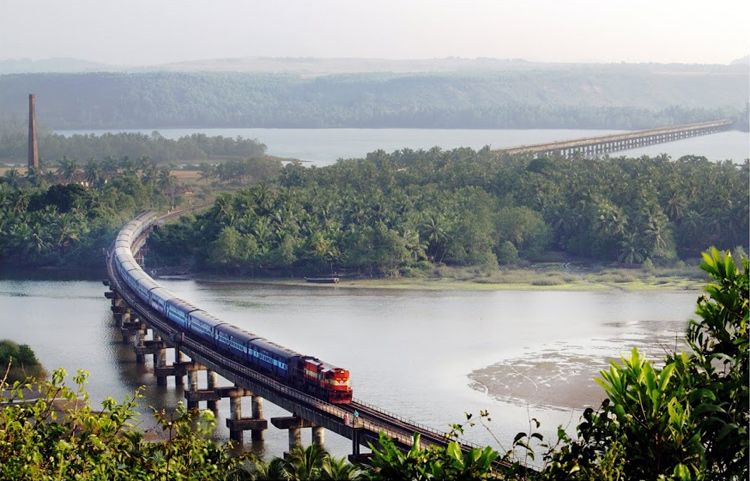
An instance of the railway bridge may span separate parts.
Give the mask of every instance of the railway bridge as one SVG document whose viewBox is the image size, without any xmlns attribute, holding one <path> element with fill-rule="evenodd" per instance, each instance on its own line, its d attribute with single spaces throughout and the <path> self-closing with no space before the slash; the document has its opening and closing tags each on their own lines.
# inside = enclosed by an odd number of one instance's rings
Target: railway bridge
<svg viewBox="0 0 750 481">
<path fill-rule="evenodd" d="M 271 418 L 271 424 L 280 429 L 287 429 L 289 433 L 289 450 L 301 446 L 301 428 L 312 428 L 312 442 L 323 447 L 325 429 L 352 440 L 352 459 L 361 459 L 360 446 L 377 445 L 380 433 L 385 432 L 402 450 L 412 447 L 414 433 L 420 433 L 423 448 L 431 445 L 446 446 L 448 441 L 446 434 L 407 420 L 357 399 L 350 404 L 331 404 L 282 383 L 218 351 L 198 337 L 187 336 L 177 331 L 173 324 L 135 294 L 121 278 L 115 264 L 114 245 L 107 254 L 108 279 L 103 282 L 111 289 L 104 294 L 111 302 L 115 321 L 121 330 L 123 343 L 133 343 L 137 362 L 144 363 L 146 356 L 152 355 L 157 384 L 167 386 L 167 377 L 174 377 L 175 385 L 184 385 L 185 375 L 189 379 L 185 394 L 189 408 L 197 407 L 204 401 L 208 408 L 217 411 L 217 401 L 224 397 L 230 398 L 230 418 L 225 420 L 232 440 L 243 442 L 243 431 L 251 431 L 252 441 L 262 441 L 269 422 L 263 418 L 263 403 L 264 399 L 291 413 L 289 417 Z M 137 260 L 143 257 L 139 253 L 151 230 L 147 229 L 134 242 L 131 248 Z M 247 396 L 252 396 L 252 416 L 242 417 L 241 400 Z M 218 375 L 233 384 L 228 387 L 217 387 Z M 206 388 L 199 388 L 199 371 L 205 371 Z M 167 349 L 174 349 L 174 363 L 167 365 Z M 480 446 L 464 443 L 461 448 L 466 451 Z M 177 212 L 159 219 L 159 223 L 181 214 Z"/>
<path fill-rule="evenodd" d="M 645 130 L 605 136 L 522 146 L 505 149 L 499 149 L 499 151 L 511 154 L 530 153 L 539 156 L 559 156 L 570 158 L 577 155 L 594 156 L 656 144 L 674 141 L 692 137 L 711 134 L 730 129 L 734 121 L 727 119 L 713 121 Z"/>
</svg>

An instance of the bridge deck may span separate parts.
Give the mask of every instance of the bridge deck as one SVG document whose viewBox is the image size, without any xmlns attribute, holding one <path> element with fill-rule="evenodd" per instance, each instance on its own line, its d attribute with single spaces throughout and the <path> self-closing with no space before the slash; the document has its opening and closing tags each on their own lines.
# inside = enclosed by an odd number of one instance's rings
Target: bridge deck
<svg viewBox="0 0 750 481">
<path fill-rule="evenodd" d="M 597 153 L 603 153 L 629 149 L 644 145 L 673 141 L 682 138 L 713 133 L 729 129 L 733 124 L 733 120 L 723 119 L 715 121 L 660 128 L 603 136 L 522 146 L 498 150 L 509 154 L 528 153 L 552 153 L 564 151 L 593 151 Z"/>
</svg>

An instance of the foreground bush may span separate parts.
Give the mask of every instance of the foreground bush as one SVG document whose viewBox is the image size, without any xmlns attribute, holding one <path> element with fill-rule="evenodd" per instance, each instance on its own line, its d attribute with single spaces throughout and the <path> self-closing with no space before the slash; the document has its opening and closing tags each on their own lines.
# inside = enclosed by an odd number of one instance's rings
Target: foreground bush
<svg viewBox="0 0 750 481">
<path fill-rule="evenodd" d="M 186 410 L 181 404 L 172 417 L 160 412 L 155 415 L 165 434 L 165 441 L 148 442 L 131 422 L 136 416 L 135 410 L 138 394 L 119 403 L 110 398 L 103 402 L 101 411 L 94 411 L 83 388 L 87 374 L 81 371 L 75 376 L 77 391 L 66 387 L 62 382 L 67 373 L 61 368 L 52 374 L 52 380 L 33 385 L 15 382 L 9 395 L 0 397 L 0 403 L 12 402 L 0 410 L 0 479 L 25 480 L 191 480 L 222 480 L 249 479 L 248 472 L 243 469 L 244 456 L 232 456 L 228 445 L 219 445 L 208 439 L 214 428 L 214 420 L 210 411 Z M 26 393 L 33 390 L 39 392 L 36 401 L 23 402 Z"/>
<path fill-rule="evenodd" d="M 713 279 L 697 302 L 698 321 L 690 321 L 686 338 L 692 352 L 668 354 L 661 369 L 646 360 L 634 348 L 630 357 L 612 365 L 597 381 L 605 390 L 608 396 L 597 413 L 589 409 L 584 414 L 584 422 L 577 427 L 578 439 L 572 440 L 561 432 L 558 445 L 546 454 L 548 465 L 542 479 L 593 480 L 597 479 L 730 480 L 748 480 L 748 427 L 750 400 L 748 393 L 748 260 L 744 257 L 737 266 L 731 255 L 714 249 L 704 254 L 701 266 Z"/>
</svg>

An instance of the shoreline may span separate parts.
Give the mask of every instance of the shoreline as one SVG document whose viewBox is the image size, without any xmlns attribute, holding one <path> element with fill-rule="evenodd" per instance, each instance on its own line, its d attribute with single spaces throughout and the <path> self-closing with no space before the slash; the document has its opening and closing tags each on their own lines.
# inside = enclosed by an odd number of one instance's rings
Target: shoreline
<svg viewBox="0 0 750 481">
<path fill-rule="evenodd" d="M 307 283 L 303 277 L 253 277 L 199 273 L 176 275 L 155 275 L 153 279 L 191 279 L 197 282 L 216 284 L 246 284 L 275 285 L 324 289 L 378 289 L 440 291 L 488 291 L 511 290 L 540 291 L 604 291 L 614 289 L 628 291 L 658 290 L 699 291 L 705 286 L 707 279 L 698 279 L 694 271 L 680 275 L 662 272 L 646 273 L 637 270 L 619 268 L 581 274 L 564 274 L 562 270 L 558 272 L 531 268 L 503 271 L 489 276 L 439 277 L 422 278 L 414 277 L 384 278 L 348 278 L 341 275 L 338 283 Z"/>
</svg>

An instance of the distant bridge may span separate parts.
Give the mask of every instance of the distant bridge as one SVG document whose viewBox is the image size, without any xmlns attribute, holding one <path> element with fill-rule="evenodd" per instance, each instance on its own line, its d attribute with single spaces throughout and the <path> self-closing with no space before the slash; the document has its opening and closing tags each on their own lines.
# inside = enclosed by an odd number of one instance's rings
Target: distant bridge
<svg viewBox="0 0 750 481">
<path fill-rule="evenodd" d="M 641 147 L 649 145 L 670 142 L 687 138 L 711 134 L 730 129 L 734 122 L 729 118 L 715 121 L 638 131 L 628 133 L 611 135 L 573 140 L 531 145 L 497 150 L 511 154 L 532 153 L 537 155 L 558 156 L 569 158 L 579 155 L 588 156 L 594 156 Z"/>
</svg>

